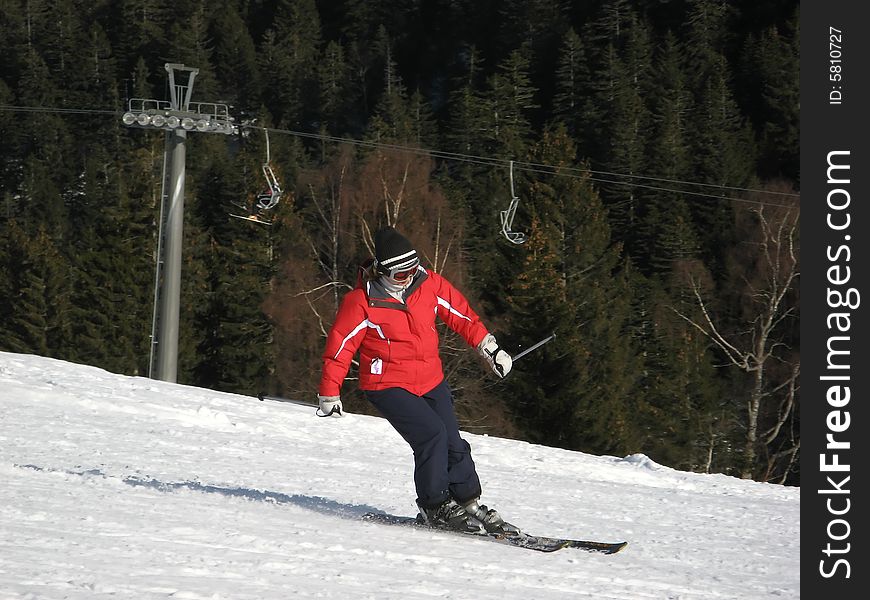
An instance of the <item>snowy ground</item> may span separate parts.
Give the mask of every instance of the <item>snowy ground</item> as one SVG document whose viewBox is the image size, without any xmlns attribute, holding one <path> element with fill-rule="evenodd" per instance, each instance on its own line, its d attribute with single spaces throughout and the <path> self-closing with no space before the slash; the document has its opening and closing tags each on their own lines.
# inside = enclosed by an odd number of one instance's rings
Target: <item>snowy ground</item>
<svg viewBox="0 0 870 600">
<path fill-rule="evenodd" d="M 530 533 L 630 542 L 622 552 L 608 557 L 567 549 L 548 555 L 449 534 L 362 522 L 359 517 L 368 510 L 413 515 L 412 465 L 408 447 L 384 420 L 356 414 L 342 419 L 315 417 L 311 408 L 112 374 L 102 370 L 33 356 L 0 352 L 0 598 L 271 599 L 307 598 L 376 599 L 452 598 L 461 599 L 738 599 L 799 597 L 800 490 L 727 477 L 680 472 L 656 464 L 643 455 L 624 457 L 595 456 L 467 433 L 484 486 L 484 500 Z"/>
</svg>

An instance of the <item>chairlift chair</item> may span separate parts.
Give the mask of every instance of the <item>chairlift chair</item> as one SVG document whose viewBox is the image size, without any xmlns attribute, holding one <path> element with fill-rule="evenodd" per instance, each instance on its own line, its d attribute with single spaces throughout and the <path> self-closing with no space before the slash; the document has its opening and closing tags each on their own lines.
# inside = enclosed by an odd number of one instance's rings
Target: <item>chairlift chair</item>
<svg viewBox="0 0 870 600">
<path fill-rule="evenodd" d="M 256 206 L 261 210 L 268 210 L 277 205 L 283 192 L 277 179 L 269 163 L 265 163 L 262 167 L 263 174 L 269 188 L 260 193 L 257 197 L 257 201 Z"/>
<path fill-rule="evenodd" d="M 283 191 L 277 178 L 271 166 L 268 129 L 264 128 L 266 143 L 266 161 L 262 166 L 262 171 L 267 187 L 257 195 L 254 201 L 254 205 L 248 210 L 249 214 L 245 215 L 231 214 L 230 216 L 266 225 L 271 225 L 271 221 L 263 217 L 263 213 L 275 207 L 280 201 Z"/>
<path fill-rule="evenodd" d="M 515 244 L 521 244 L 528 240 L 525 233 L 513 231 L 512 226 L 519 200 L 514 191 L 513 166 L 513 161 L 510 161 L 510 179 L 511 201 L 508 208 L 500 212 L 500 217 L 502 228 L 502 232 L 508 241 Z"/>
</svg>

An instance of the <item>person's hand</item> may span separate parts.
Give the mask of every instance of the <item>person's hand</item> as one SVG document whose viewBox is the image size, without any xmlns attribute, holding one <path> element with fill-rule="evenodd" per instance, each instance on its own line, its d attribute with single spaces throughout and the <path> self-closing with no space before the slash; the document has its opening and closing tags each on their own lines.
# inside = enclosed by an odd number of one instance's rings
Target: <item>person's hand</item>
<svg viewBox="0 0 870 600">
<path fill-rule="evenodd" d="M 318 395 L 319 407 L 317 412 L 318 416 L 325 417 L 331 416 L 340 417 L 344 416 L 343 408 L 340 396 L 326 396 Z"/>
<path fill-rule="evenodd" d="M 488 334 L 481 342 L 478 347 L 480 354 L 485 358 L 492 369 L 500 378 L 504 378 L 510 371 L 512 367 L 512 358 L 506 351 L 500 348 L 495 338 L 492 334 Z"/>
</svg>

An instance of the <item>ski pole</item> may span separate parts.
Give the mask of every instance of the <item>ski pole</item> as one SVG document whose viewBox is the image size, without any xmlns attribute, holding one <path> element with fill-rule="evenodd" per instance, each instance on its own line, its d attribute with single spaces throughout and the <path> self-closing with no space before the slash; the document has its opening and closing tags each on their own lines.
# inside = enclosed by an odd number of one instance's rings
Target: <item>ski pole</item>
<svg viewBox="0 0 870 600">
<path fill-rule="evenodd" d="M 316 408 L 315 414 L 319 417 L 327 417 L 331 416 L 338 411 L 340 417 L 344 415 L 339 411 L 337 406 L 328 414 L 323 414 L 321 413 L 317 404 L 311 402 L 268 395 L 262 392 L 257 395 L 260 401 L 268 400 L 288 403 L 311 407 Z"/>
<path fill-rule="evenodd" d="M 532 346 L 522 351 L 517 354 L 511 359 L 515 362 L 527 354 L 531 352 L 546 343 L 556 338 L 555 332 L 546 338 L 538 342 Z"/>
</svg>

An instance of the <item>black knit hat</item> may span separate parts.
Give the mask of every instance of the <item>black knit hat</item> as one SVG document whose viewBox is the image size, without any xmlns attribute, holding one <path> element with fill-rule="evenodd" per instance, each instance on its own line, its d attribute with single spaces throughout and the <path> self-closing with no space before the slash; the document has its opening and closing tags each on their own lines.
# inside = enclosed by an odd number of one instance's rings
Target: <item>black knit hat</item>
<svg viewBox="0 0 870 600">
<path fill-rule="evenodd" d="M 392 227 L 388 226 L 377 231 L 374 236 L 375 248 L 375 257 L 377 261 L 379 270 L 384 273 L 412 268 L 419 264 L 417 253 L 410 241 Z"/>
</svg>

